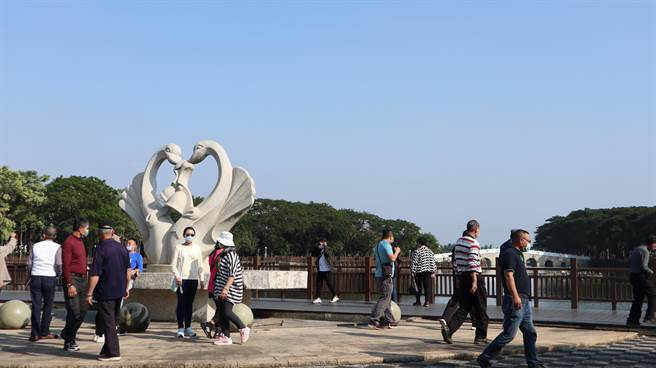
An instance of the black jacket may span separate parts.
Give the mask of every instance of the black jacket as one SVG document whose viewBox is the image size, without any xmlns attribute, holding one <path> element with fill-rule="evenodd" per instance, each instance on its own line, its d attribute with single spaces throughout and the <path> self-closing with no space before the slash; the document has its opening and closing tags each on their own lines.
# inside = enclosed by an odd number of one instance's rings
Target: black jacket
<svg viewBox="0 0 656 368">
<path fill-rule="evenodd" d="M 328 248 L 327 246 L 322 249 L 317 248 L 314 255 L 316 257 L 315 264 L 317 268 L 318 271 L 319 269 L 319 264 L 321 256 L 323 255 L 329 267 L 329 270 L 332 271 L 332 265 L 331 263 L 332 253 L 329 247 Z"/>
</svg>

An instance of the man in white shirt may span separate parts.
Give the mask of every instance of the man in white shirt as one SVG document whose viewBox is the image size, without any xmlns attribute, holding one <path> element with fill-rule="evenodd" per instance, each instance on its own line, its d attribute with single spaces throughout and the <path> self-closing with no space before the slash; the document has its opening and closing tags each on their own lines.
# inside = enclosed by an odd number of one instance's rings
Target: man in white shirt
<svg viewBox="0 0 656 368">
<path fill-rule="evenodd" d="M 43 339 L 51 339 L 58 338 L 58 336 L 50 333 L 50 325 L 52 317 L 52 312 L 57 276 L 61 274 L 62 268 L 61 247 L 59 243 L 53 242 L 57 234 L 56 229 L 51 226 L 43 230 L 43 241 L 34 244 L 28 260 L 28 269 L 31 276 L 31 283 L 30 290 L 32 306 L 31 321 L 31 332 L 30 341 L 37 341 Z"/>
</svg>

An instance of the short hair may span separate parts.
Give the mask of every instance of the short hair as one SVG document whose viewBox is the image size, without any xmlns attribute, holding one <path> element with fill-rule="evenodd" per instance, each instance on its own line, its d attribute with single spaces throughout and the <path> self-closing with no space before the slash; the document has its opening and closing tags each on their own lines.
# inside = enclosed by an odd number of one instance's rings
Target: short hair
<svg viewBox="0 0 656 368">
<path fill-rule="evenodd" d="M 73 231 L 79 230 L 80 228 L 85 227 L 90 225 L 90 223 L 88 219 L 83 217 L 79 218 L 76 218 L 74 221 L 73 227 Z"/>
<path fill-rule="evenodd" d="M 135 239 L 131 238 L 130 237 L 127 241 L 127 243 L 133 242 L 136 246 L 137 244 L 137 243 Z"/>
<path fill-rule="evenodd" d="M 520 240 L 522 235 L 525 234 L 529 235 L 529 232 L 525 230 L 521 229 L 514 229 L 514 230 L 511 234 L 511 241 L 514 243 Z"/>
<path fill-rule="evenodd" d="M 188 230 L 193 230 L 195 235 L 196 231 L 193 227 L 189 226 L 187 227 L 185 227 L 182 233 L 183 235 L 184 237 L 184 235 L 187 231 Z"/>
<path fill-rule="evenodd" d="M 46 238 L 51 239 L 55 239 L 57 235 L 57 230 L 54 226 L 50 225 L 43 230 L 43 234 Z"/>
<path fill-rule="evenodd" d="M 423 245 L 427 245 L 428 242 L 426 238 L 427 237 L 421 236 L 419 238 L 418 236 L 417 242 L 418 244 Z"/>
<path fill-rule="evenodd" d="M 469 221 L 468 220 L 466 227 L 467 231 L 470 232 L 475 231 L 475 230 L 480 228 L 480 225 L 478 221 L 473 219 Z"/>
<path fill-rule="evenodd" d="M 649 245 L 654 244 L 656 243 L 656 235 L 652 234 L 646 237 L 645 245 Z"/>
<path fill-rule="evenodd" d="M 323 237 L 319 239 L 319 242 L 327 242 L 327 239 L 324 237 Z"/>
<path fill-rule="evenodd" d="M 382 235 L 381 239 L 385 239 L 388 238 L 393 235 L 393 231 L 391 226 L 387 225 L 383 227 L 381 236 Z"/>
</svg>

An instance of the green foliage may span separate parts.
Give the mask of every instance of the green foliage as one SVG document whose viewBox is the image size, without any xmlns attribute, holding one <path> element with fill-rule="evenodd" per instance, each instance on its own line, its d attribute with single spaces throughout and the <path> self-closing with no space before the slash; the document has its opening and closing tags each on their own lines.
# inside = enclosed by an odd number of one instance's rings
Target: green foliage
<svg viewBox="0 0 656 368">
<path fill-rule="evenodd" d="M 14 171 L 5 166 L 0 168 L 0 238 L 5 239 L 11 231 L 16 231 L 20 233 L 28 233 L 37 232 L 45 225 L 38 209 L 46 199 L 46 194 L 45 183 L 49 176 L 39 175 L 34 171 Z"/>
<path fill-rule="evenodd" d="M 335 255 L 350 255 L 355 256 L 369 255 L 373 247 L 380 238 L 380 232 L 384 225 L 392 225 L 397 243 L 407 253 L 414 246 L 418 237 L 423 235 L 433 250 L 439 250 L 439 245 L 433 234 L 422 234 L 418 225 L 402 220 L 386 220 L 372 214 L 350 210 L 338 210 L 327 204 L 311 202 L 307 204 L 280 200 L 258 199 L 252 208 L 232 230 L 241 253 L 253 255 L 258 253 L 263 254 L 265 245 L 270 255 L 309 255 L 314 251 L 318 240 L 323 237 L 327 238 Z"/>
<path fill-rule="evenodd" d="M 42 213 L 47 222 L 53 224 L 62 232 L 71 232 L 73 224 L 76 218 L 85 217 L 90 220 L 92 227 L 97 225 L 100 220 L 107 219 L 113 221 L 117 234 L 125 238 L 131 238 L 140 239 L 140 235 L 136 227 L 126 214 L 118 206 L 120 191 L 108 186 L 105 181 L 95 177 L 88 177 L 72 176 L 67 178 L 59 177 L 55 179 L 46 186 L 47 194 L 47 199 L 42 208 Z M 91 242 L 95 241 L 95 234 L 91 230 Z"/>
<path fill-rule="evenodd" d="M 566 216 L 555 216 L 548 219 L 546 223 L 537 229 L 534 248 L 549 251 L 587 255 L 592 257 L 605 259 L 626 258 L 633 247 L 642 243 L 649 234 L 656 234 L 656 207 L 625 207 L 621 208 L 601 209 L 586 209 L 574 211 Z"/>
</svg>

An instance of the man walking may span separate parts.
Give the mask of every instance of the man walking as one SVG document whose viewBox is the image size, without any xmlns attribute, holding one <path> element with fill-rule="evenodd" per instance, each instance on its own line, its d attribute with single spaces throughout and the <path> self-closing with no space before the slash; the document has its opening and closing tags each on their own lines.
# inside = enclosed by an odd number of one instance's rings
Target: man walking
<svg viewBox="0 0 656 368">
<path fill-rule="evenodd" d="M 400 249 L 398 246 L 394 252 L 391 244 L 395 241 L 391 227 L 386 227 L 382 232 L 382 238 L 374 249 L 374 254 L 376 267 L 375 274 L 375 278 L 379 288 L 380 296 L 372 311 L 368 327 L 373 329 L 392 328 L 395 321 L 390 309 L 392 294 L 392 288 L 393 276 L 396 270 L 394 264 L 400 253 Z M 385 320 L 384 324 L 381 324 L 381 319 L 384 315 Z"/>
<path fill-rule="evenodd" d="M 477 240 L 480 233 L 480 224 L 475 220 L 470 220 L 467 224 L 465 234 L 456 242 L 455 251 L 456 266 L 459 277 L 458 299 L 459 307 L 451 319 L 440 321 L 442 325 L 442 334 L 444 341 L 450 344 L 453 343 L 452 336 L 461 326 L 468 314 L 472 314 L 472 320 L 475 321 L 476 331 L 474 344 L 487 344 L 488 316 L 486 312 L 487 300 L 487 294 L 483 278 L 480 257 L 480 246 Z"/>
<path fill-rule="evenodd" d="M 44 339 L 55 339 L 59 336 L 50 333 L 50 325 L 52 318 L 52 309 L 54 301 L 55 289 L 57 276 L 61 274 L 61 247 L 58 243 L 54 242 L 57 232 L 55 228 L 51 226 L 42 231 L 43 241 L 34 244 L 28 260 L 28 269 L 31 276 L 31 283 L 30 290 L 32 306 L 31 321 L 31 334 L 29 340 L 33 342 Z"/>
<path fill-rule="evenodd" d="M 526 270 L 523 254 L 528 248 L 531 240 L 528 231 L 519 229 L 512 234 L 512 247 L 507 249 L 500 256 L 499 261 L 504 274 L 502 282 L 504 293 L 502 308 L 504 315 L 503 330 L 485 349 L 476 360 L 482 368 L 492 367 L 490 360 L 499 354 L 503 347 L 513 340 L 519 328 L 522 333 L 526 360 L 529 368 L 542 367 L 537 357 L 536 346 L 537 334 L 532 319 L 531 307 L 529 302 L 530 290 L 529 276 Z"/>
<path fill-rule="evenodd" d="M 328 246 L 326 238 L 322 238 L 319 242 L 318 248 L 319 248 L 316 260 L 317 273 L 316 284 L 316 299 L 312 302 L 315 304 L 321 304 L 322 301 L 320 297 L 324 279 L 332 295 L 331 303 L 339 302 L 339 298 L 335 292 L 332 279 L 332 264 L 331 266 L 332 253 Z"/>
<path fill-rule="evenodd" d="M 653 300 L 655 291 L 651 282 L 647 282 L 655 272 L 649 268 L 650 250 L 656 249 L 656 235 L 649 235 L 646 240 L 645 243 L 634 248 L 630 254 L 629 258 L 630 274 L 630 282 L 632 286 L 633 294 L 633 301 L 627 321 L 627 326 L 639 326 L 642 312 L 642 305 L 645 298 Z M 651 312 L 648 307 L 648 314 L 644 317 L 649 321 Z"/>
<path fill-rule="evenodd" d="M 96 249 L 95 256 L 92 267 L 87 296 L 87 304 L 91 305 L 96 299 L 98 312 L 100 316 L 99 321 L 105 336 L 104 344 L 98 357 L 99 361 L 117 361 L 121 360 L 119 342 L 116 323 L 122 298 L 130 296 L 127 286 L 131 276 L 130 261 L 127 249 L 121 244 L 113 239 L 114 233 L 112 222 L 106 220 L 100 223 L 98 233 L 100 241 Z"/>
<path fill-rule="evenodd" d="M 76 343 L 76 335 L 85 318 L 88 308 L 84 294 L 88 288 L 87 277 L 87 263 L 86 250 L 82 239 L 88 236 L 89 230 L 89 221 L 86 219 L 78 219 L 74 225 L 74 230 L 65 240 L 63 244 L 62 258 L 63 264 L 63 277 L 65 284 L 64 292 L 65 304 L 67 312 L 66 320 L 66 324 L 62 333 L 64 341 L 64 350 L 69 352 L 78 351 L 79 347 Z"/>
</svg>

